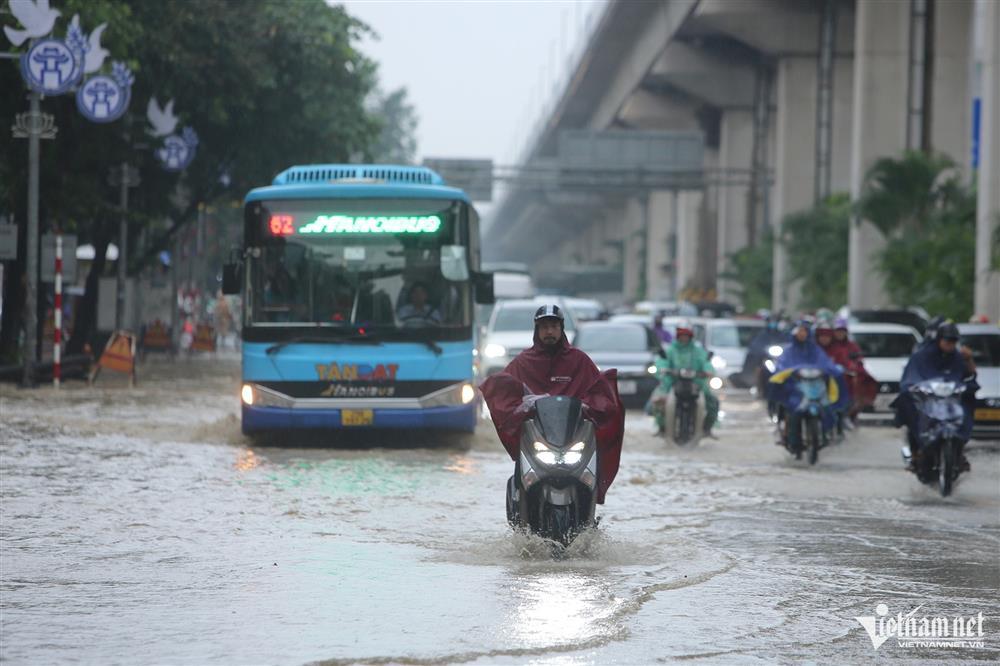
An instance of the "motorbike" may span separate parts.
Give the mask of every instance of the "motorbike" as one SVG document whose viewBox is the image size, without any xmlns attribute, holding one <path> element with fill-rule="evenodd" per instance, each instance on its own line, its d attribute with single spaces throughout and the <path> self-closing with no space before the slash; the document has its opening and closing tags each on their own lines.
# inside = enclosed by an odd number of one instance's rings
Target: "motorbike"
<svg viewBox="0 0 1000 666">
<path fill-rule="evenodd" d="M 514 474 L 508 481 L 506 499 L 508 521 L 513 527 L 524 529 L 565 547 L 584 529 L 595 525 L 597 469 L 598 459 L 594 423 L 584 417 L 583 402 L 569 396 L 548 396 L 535 401 L 533 417 L 527 420 L 522 429 L 519 455 Z"/>
<path fill-rule="evenodd" d="M 704 401 L 701 397 L 701 389 L 696 382 L 696 378 L 708 375 L 691 369 L 680 369 L 669 371 L 675 378 L 669 395 L 665 396 L 664 433 L 667 442 L 671 441 L 681 446 L 697 445 L 703 435 L 703 426 L 706 411 Z"/>
<path fill-rule="evenodd" d="M 783 438 L 785 446 L 799 461 L 807 451 L 808 462 L 812 465 L 818 461 L 819 450 L 829 445 L 829 434 L 823 426 L 823 414 L 830 406 L 826 374 L 818 368 L 802 367 L 791 372 L 801 398 L 795 407 L 782 406 L 779 411 L 779 421 L 785 420 L 788 428 L 796 427 L 800 429 L 797 438 L 798 446 L 791 446 L 788 431 Z M 796 417 L 794 425 L 785 410 L 792 408 Z"/>
<path fill-rule="evenodd" d="M 963 444 L 959 434 L 962 427 L 964 415 L 961 398 L 966 388 L 962 382 L 926 380 L 911 387 L 910 392 L 916 404 L 918 417 L 918 437 L 921 453 L 912 469 L 921 482 L 928 485 L 937 485 L 940 493 L 943 497 L 949 496 L 961 472 L 960 459 Z M 901 452 L 905 464 L 909 467 L 913 459 L 909 445 L 904 445 Z"/>
</svg>

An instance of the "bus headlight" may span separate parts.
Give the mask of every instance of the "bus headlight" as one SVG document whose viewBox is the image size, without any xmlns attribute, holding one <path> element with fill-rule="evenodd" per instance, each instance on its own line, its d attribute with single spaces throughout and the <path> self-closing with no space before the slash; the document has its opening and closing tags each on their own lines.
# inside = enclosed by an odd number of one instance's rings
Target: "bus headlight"
<svg viewBox="0 0 1000 666">
<path fill-rule="evenodd" d="M 471 384 L 466 384 L 462 386 L 461 393 L 461 399 L 463 404 L 469 404 L 475 397 L 475 390 Z"/>
<path fill-rule="evenodd" d="M 494 343 L 486 344 L 484 351 L 484 355 L 488 358 L 497 358 L 505 356 L 507 352 L 506 348 L 504 346 Z"/>
<path fill-rule="evenodd" d="M 253 387 L 249 384 L 243 384 L 241 391 L 241 398 L 244 404 L 251 406 L 253 405 L 255 396 Z"/>
</svg>

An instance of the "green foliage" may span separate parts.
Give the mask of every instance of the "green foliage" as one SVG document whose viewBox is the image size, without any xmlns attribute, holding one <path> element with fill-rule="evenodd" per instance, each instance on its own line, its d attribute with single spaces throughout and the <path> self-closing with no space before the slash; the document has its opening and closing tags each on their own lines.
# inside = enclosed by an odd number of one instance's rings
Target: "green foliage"
<svg viewBox="0 0 1000 666">
<path fill-rule="evenodd" d="M 108 20 L 103 42 L 113 59 L 126 61 L 135 73 L 129 124 L 125 119 L 105 125 L 90 123 L 77 112 L 72 95 L 43 99 L 43 111 L 55 114 L 59 132 L 56 141 L 42 142 L 42 226 L 59 220 L 65 228 L 80 220 L 81 243 L 92 239 L 95 223 L 114 215 L 117 192 L 106 183 L 108 169 L 126 159 L 139 166 L 144 183 L 130 194 L 130 216 L 135 227 L 168 217 L 180 226 L 194 218 L 197 203 L 217 198 L 240 199 L 249 188 L 269 183 L 275 173 L 294 163 L 347 160 L 354 155 L 367 156 L 380 124 L 363 106 L 375 84 L 375 64 L 356 50 L 355 44 L 367 28 L 339 6 L 333 8 L 320 0 L 232 2 L 225 0 L 190 2 L 128 2 L 124 0 L 65 0 L 56 33 L 61 35 L 73 14 L 79 12 L 85 32 Z M 145 107 L 153 95 L 163 104 L 173 97 L 181 127 L 191 125 L 199 135 L 198 155 L 183 175 L 165 173 L 152 158 L 156 140 L 145 135 Z M 0 132 L 0 210 L 13 210 L 23 220 L 27 141 L 11 139 L 9 132 Z M 27 108 L 23 94 L 0 95 L 0 117 L 8 119 Z M 24 91 L 16 65 L 0 66 L 0 90 Z M 147 144 L 137 150 L 128 143 Z"/>
<path fill-rule="evenodd" d="M 876 256 L 877 266 L 884 277 L 887 292 L 895 303 L 908 306 L 921 306 L 932 313 L 947 316 L 959 321 L 966 320 L 972 312 L 975 269 L 975 241 L 976 209 L 975 192 L 963 184 L 949 159 L 910 151 L 900 159 L 885 158 L 877 162 L 869 172 L 859 207 L 860 216 L 875 223 L 886 238 L 886 245 Z"/>
<path fill-rule="evenodd" d="M 386 95 L 379 93 L 375 95 L 376 101 L 372 112 L 380 123 L 379 134 L 371 150 L 373 161 L 383 163 L 410 164 L 414 162 L 417 148 L 416 135 L 418 120 L 415 109 L 408 101 L 406 88 L 400 88 Z"/>
<path fill-rule="evenodd" d="M 928 216 L 936 208 L 947 207 L 966 193 L 954 173 L 955 164 L 949 157 L 908 150 L 900 160 L 888 157 L 877 160 L 866 175 L 866 181 L 857 208 L 862 217 L 869 221 L 887 237 L 897 230 L 920 233 Z"/>
<path fill-rule="evenodd" d="M 801 296 L 800 307 L 811 310 L 822 307 L 837 307 L 847 301 L 848 242 L 851 207 L 849 195 L 842 193 L 832 195 L 811 209 L 786 216 L 781 227 L 781 242 L 787 248 L 790 278 L 801 281 Z"/>
<path fill-rule="evenodd" d="M 754 246 L 748 246 L 728 256 L 728 270 L 721 273 L 720 277 L 737 283 L 737 291 L 746 311 L 754 311 L 771 307 L 773 272 L 773 237 L 769 229 L 764 231 L 758 243 Z"/>
</svg>

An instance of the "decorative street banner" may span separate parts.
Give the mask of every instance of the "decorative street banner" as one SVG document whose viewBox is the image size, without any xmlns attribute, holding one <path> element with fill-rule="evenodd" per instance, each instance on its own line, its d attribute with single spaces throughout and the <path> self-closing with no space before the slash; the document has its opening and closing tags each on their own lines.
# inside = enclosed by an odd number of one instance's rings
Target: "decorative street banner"
<svg viewBox="0 0 1000 666">
<path fill-rule="evenodd" d="M 83 73 L 83 62 L 65 41 L 54 39 L 45 39 L 37 42 L 21 57 L 21 71 L 23 79 L 30 89 L 46 95 L 60 95 L 68 92 L 79 83 Z"/>
<path fill-rule="evenodd" d="M 113 72 L 111 76 L 101 74 L 90 77 L 77 91 L 76 99 L 78 108 L 82 115 L 93 122 L 106 123 L 116 120 L 124 114 L 128 107 L 131 95 L 131 86 L 134 81 L 134 77 L 126 66 L 120 62 L 114 62 L 113 67 Z"/>
<path fill-rule="evenodd" d="M 198 141 L 197 133 L 190 127 L 185 127 L 182 131 L 180 136 L 173 134 L 164 138 L 162 146 L 155 151 L 155 155 L 166 171 L 176 172 L 185 169 L 194 158 Z"/>
</svg>

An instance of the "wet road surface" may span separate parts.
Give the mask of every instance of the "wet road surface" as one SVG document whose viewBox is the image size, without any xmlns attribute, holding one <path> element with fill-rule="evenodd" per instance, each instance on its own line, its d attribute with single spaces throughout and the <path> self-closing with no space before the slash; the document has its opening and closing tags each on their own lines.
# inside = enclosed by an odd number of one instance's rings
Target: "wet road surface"
<svg viewBox="0 0 1000 666">
<path fill-rule="evenodd" d="M 564 560 L 553 560 L 545 543 L 510 532 L 504 520 L 503 491 L 512 466 L 487 423 L 467 441 L 385 434 L 354 438 L 337 448 L 292 437 L 280 447 L 243 439 L 238 424 L 238 362 L 213 361 L 148 362 L 134 391 L 110 376 L 93 389 L 71 384 L 67 391 L 0 389 L 0 659 L 8 663 L 196 664 L 407 663 L 641 664 L 680 661 L 733 662 L 1000 661 L 1000 454 L 996 443 L 978 443 L 970 451 L 973 471 L 946 500 L 901 470 L 898 430 L 867 428 L 822 453 L 815 469 L 794 461 L 775 444 L 764 411 L 744 394 L 725 395 L 719 440 L 705 440 L 695 450 L 680 450 L 652 437 L 650 419 L 631 412 L 621 471 L 608 496 L 599 530 L 578 539 Z M 877 650 L 855 617 L 875 616 L 878 603 L 896 612 L 935 616 L 985 616 L 983 647 L 903 647 L 891 639 Z"/>
</svg>

